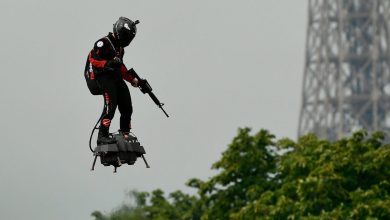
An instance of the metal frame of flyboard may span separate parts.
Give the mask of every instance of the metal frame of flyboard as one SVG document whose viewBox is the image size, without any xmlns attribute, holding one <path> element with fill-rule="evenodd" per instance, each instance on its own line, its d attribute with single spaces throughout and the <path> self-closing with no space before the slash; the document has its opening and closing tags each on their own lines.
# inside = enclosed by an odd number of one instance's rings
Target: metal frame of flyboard
<svg viewBox="0 0 390 220">
<path fill-rule="evenodd" d="M 133 165 L 136 161 L 138 157 L 142 157 L 144 161 L 147 168 L 151 168 L 150 167 L 145 158 L 144 155 L 146 153 L 144 149 L 140 144 L 136 137 L 130 134 L 128 140 L 124 139 L 123 135 L 119 134 L 114 134 L 113 137 L 116 141 L 116 144 L 111 144 L 99 145 L 95 148 L 94 153 L 94 161 L 91 170 L 94 170 L 95 164 L 98 156 L 100 156 L 101 163 L 105 166 L 110 166 L 110 165 L 114 166 L 114 173 L 116 172 L 118 167 L 119 167 L 123 164 Z"/>
<path fill-rule="evenodd" d="M 140 143 L 137 138 L 133 133 L 129 133 L 129 137 L 126 141 L 122 134 L 118 133 L 109 135 L 116 140 L 116 143 L 110 144 L 97 145 L 93 151 L 91 143 L 94 131 L 99 129 L 98 125 L 104 113 L 104 109 L 102 114 L 92 130 L 89 141 L 89 145 L 90 149 L 93 153 L 94 157 L 93 164 L 91 170 L 92 171 L 94 170 L 97 158 L 99 156 L 102 164 L 105 166 L 114 166 L 114 173 L 117 173 L 117 168 L 124 164 L 133 165 L 136 161 L 138 157 L 142 157 L 144 161 L 147 168 L 151 168 L 150 167 L 145 158 L 144 155 L 146 153 L 143 147 Z"/>
</svg>

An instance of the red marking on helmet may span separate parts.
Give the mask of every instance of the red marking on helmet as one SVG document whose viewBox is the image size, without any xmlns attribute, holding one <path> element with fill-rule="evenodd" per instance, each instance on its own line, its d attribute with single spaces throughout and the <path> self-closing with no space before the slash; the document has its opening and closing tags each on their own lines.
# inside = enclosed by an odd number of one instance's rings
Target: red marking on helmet
<svg viewBox="0 0 390 220">
<path fill-rule="evenodd" d="M 95 79 L 95 75 L 94 72 L 91 72 L 90 75 L 90 79 L 93 80 Z"/>
</svg>

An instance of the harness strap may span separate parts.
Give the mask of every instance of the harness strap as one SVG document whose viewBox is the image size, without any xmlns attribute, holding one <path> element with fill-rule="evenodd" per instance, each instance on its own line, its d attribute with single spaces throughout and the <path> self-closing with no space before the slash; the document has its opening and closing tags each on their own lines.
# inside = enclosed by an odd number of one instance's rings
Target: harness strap
<svg viewBox="0 0 390 220">
<path fill-rule="evenodd" d="M 114 51 L 117 55 L 120 55 L 120 52 L 118 53 L 115 48 L 115 47 L 112 42 L 109 38 L 109 37 L 106 36 L 105 38 L 108 40 Z M 120 49 L 120 51 L 121 51 L 121 50 Z"/>
</svg>

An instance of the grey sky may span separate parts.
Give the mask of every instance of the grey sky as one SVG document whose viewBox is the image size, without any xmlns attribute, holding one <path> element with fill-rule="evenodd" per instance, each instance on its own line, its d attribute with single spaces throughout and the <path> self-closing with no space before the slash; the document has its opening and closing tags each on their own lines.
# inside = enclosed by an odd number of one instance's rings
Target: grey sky
<svg viewBox="0 0 390 220">
<path fill-rule="evenodd" d="M 0 162 L 0 219 L 80 220 L 91 219 L 90 213 L 95 210 L 109 211 L 122 202 L 128 189 L 149 190 L 160 188 L 167 192 L 179 189 L 191 192 L 184 184 L 189 178 L 196 177 L 204 179 L 213 174 L 210 167 L 220 156 L 235 135 L 238 127 L 250 126 L 256 131 L 263 127 L 280 137 L 296 138 L 303 69 L 307 8 L 307 1 L 258 0 L 236 1 L 217 0 L 213 1 L 202 0 L 192 1 L 175 0 L 157 1 L 114 1 L 2 0 L 0 10 L 1 43 L 0 58 L 2 70 L 0 83 L 2 156 Z M 89 172 L 93 157 L 87 146 L 90 131 L 102 109 L 102 99 L 89 94 L 82 75 L 86 57 L 95 40 L 107 34 L 119 15 L 141 20 L 136 38 L 126 50 L 125 63 L 149 81 L 159 99 L 166 104 L 166 110 L 172 116 L 168 120 L 149 98 L 136 89 L 131 88 L 134 110 L 132 123 L 136 134 L 147 151 L 146 156 L 152 168 L 147 170 L 141 160 L 134 166 L 122 166 L 117 174 L 112 173 L 112 167 L 104 167 L 98 162 L 95 172 Z M 111 132 L 118 128 L 118 116 L 111 127 Z"/>
</svg>

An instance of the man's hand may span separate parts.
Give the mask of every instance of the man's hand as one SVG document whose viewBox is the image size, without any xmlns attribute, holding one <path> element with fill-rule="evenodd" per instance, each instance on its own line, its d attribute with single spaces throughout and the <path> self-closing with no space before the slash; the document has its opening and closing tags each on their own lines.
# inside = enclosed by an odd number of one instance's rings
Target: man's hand
<svg viewBox="0 0 390 220">
<path fill-rule="evenodd" d="M 111 68 L 118 68 L 122 65 L 122 61 L 119 57 L 115 57 L 111 60 L 107 61 L 106 65 L 104 66 Z"/>
<path fill-rule="evenodd" d="M 132 82 L 131 80 L 131 85 L 134 87 L 138 87 L 139 82 L 137 78 L 133 78 Z"/>
</svg>

